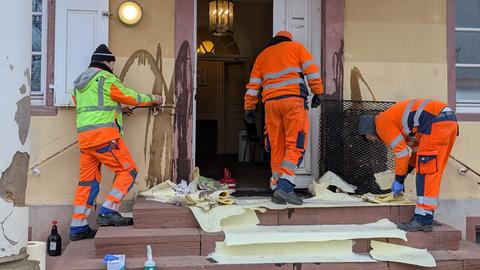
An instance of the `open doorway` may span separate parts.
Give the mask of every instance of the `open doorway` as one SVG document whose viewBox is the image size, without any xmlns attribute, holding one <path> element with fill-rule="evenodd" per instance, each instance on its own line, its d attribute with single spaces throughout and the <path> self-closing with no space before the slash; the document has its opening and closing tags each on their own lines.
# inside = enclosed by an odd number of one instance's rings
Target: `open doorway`
<svg viewBox="0 0 480 270">
<path fill-rule="evenodd" d="M 197 80 L 196 103 L 196 155 L 195 160 L 203 175 L 217 180 L 223 177 L 224 168 L 228 168 L 233 176 L 237 181 L 237 191 L 265 191 L 269 189 L 270 169 L 268 155 L 264 150 L 262 129 L 264 125 L 263 108 L 257 105 L 256 135 L 247 139 L 246 129 L 243 118 L 243 98 L 250 73 L 257 55 L 264 49 L 267 42 L 272 36 L 273 22 L 273 0 L 238 0 L 234 2 L 234 22 L 233 35 L 225 36 L 216 36 L 209 33 L 208 25 L 209 21 L 209 0 L 198 0 L 197 5 Z"/>
</svg>

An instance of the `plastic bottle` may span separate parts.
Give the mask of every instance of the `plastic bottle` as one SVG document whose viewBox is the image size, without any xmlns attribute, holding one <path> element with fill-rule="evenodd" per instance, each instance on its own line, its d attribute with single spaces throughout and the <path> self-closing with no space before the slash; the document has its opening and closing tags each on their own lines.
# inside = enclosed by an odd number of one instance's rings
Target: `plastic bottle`
<svg viewBox="0 0 480 270">
<path fill-rule="evenodd" d="M 52 226 L 51 233 L 48 238 L 47 243 L 47 253 L 51 256 L 57 256 L 61 255 L 62 251 L 62 249 L 61 236 L 58 234 L 57 225 L 58 222 L 56 220 L 52 221 Z"/>
<path fill-rule="evenodd" d="M 147 260 L 145 262 L 144 266 L 144 270 L 155 270 L 155 265 L 156 267 L 155 261 L 153 259 L 151 246 L 149 245 L 147 245 Z"/>
</svg>

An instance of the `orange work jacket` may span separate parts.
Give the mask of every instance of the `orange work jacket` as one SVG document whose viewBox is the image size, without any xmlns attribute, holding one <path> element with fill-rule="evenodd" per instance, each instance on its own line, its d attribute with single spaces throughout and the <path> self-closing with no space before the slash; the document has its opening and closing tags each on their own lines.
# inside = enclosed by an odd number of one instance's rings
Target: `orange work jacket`
<svg viewBox="0 0 480 270">
<path fill-rule="evenodd" d="M 425 99 L 413 99 L 411 100 L 404 100 L 397 103 L 377 116 L 375 120 L 377 134 L 381 140 L 387 144 L 391 148 L 395 155 L 395 173 L 399 176 L 406 176 L 409 164 L 415 166 L 416 150 L 422 134 L 430 134 L 432 122 L 448 105 L 443 102 Z M 408 147 L 409 145 L 412 149 L 412 154 L 411 156 Z"/>
<path fill-rule="evenodd" d="M 249 82 L 246 86 L 247 90 L 244 97 L 244 110 L 250 110 L 255 109 L 260 91 L 262 91 L 262 103 L 271 99 L 280 99 L 286 97 L 297 96 L 305 98 L 309 95 L 306 85 L 305 78 L 314 94 L 322 94 L 324 90 L 320 72 L 311 55 L 301 43 L 293 41 L 285 41 L 268 47 L 260 53 L 256 60 L 252 70 Z"/>
</svg>

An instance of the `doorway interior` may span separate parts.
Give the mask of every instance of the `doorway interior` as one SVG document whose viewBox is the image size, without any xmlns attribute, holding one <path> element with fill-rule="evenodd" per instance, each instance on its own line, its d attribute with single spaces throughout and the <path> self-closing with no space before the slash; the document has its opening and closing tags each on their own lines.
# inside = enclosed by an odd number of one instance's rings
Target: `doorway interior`
<svg viewBox="0 0 480 270">
<path fill-rule="evenodd" d="M 202 175 L 218 180 L 223 177 L 224 168 L 228 168 L 233 176 L 237 181 L 237 191 L 269 191 L 270 170 L 268 154 L 264 151 L 263 128 L 264 124 L 263 109 L 260 104 L 257 108 L 257 117 L 256 121 L 257 135 L 247 140 L 244 119 L 243 98 L 250 73 L 257 55 L 264 49 L 267 42 L 272 36 L 273 22 L 273 0 L 238 0 L 234 2 L 234 22 L 233 35 L 225 36 L 216 36 L 209 33 L 208 25 L 209 21 L 209 0 L 198 0 L 197 5 L 197 64 L 196 121 L 195 157 L 196 165 L 200 170 Z"/>
</svg>

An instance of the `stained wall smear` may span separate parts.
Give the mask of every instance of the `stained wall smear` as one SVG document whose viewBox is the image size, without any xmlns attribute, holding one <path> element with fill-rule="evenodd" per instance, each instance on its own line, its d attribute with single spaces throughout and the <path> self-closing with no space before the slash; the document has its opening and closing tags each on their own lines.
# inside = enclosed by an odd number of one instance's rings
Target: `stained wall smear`
<svg viewBox="0 0 480 270">
<path fill-rule="evenodd" d="M 171 177 L 171 164 L 172 152 L 173 116 L 172 109 L 162 109 L 155 118 L 150 111 L 148 112 L 144 142 L 143 152 L 144 162 L 149 155 L 149 163 L 148 176 L 146 180 L 148 188 L 163 180 Z M 131 67 L 136 63 L 138 65 L 145 65 L 149 67 L 154 77 L 152 94 L 163 96 L 166 104 L 174 104 L 174 96 L 172 86 L 168 87 L 162 72 L 163 68 L 162 57 L 162 52 L 160 44 L 158 44 L 155 58 L 149 51 L 143 49 L 135 51 L 128 59 L 123 68 L 120 75 L 120 79 L 124 80 Z M 148 138 L 152 119 L 153 121 L 153 133 L 151 143 Z M 161 162 L 165 160 L 168 162 Z"/>
<path fill-rule="evenodd" d="M 448 79 L 446 38 L 446 0 L 427 0 L 423 1 L 409 0 L 402 1 L 392 0 L 345 0 L 345 85 L 349 85 L 347 79 L 353 78 L 358 79 L 358 70 L 363 75 L 378 100 L 393 101 L 409 98 L 428 98 L 448 102 Z M 465 216 L 474 215 L 466 209 L 478 209 L 470 202 L 480 199 L 480 178 L 469 172 L 465 175 L 461 175 L 457 172 L 462 166 L 450 160 L 443 177 L 440 192 L 440 204 L 436 213 L 438 220 L 454 226 L 458 229 L 465 231 Z M 480 172 L 480 145 L 478 139 L 480 128 L 479 122 L 459 122 L 460 132 L 452 152 L 453 156 Z M 405 186 L 408 193 L 415 195 L 415 175 L 410 175 L 407 180 Z M 360 87 L 363 100 L 371 100 L 367 87 L 360 84 L 354 84 L 353 88 Z M 346 88 L 344 98 L 358 97 L 358 91 L 351 95 L 351 90 Z"/>
<path fill-rule="evenodd" d="M 175 0 L 142 0 L 141 4 L 144 12 L 142 21 L 134 27 L 128 27 L 119 22 L 115 14 L 109 19 L 109 46 L 116 57 L 116 65 L 113 71 L 122 78 L 126 86 L 144 93 L 152 93 L 165 96 L 167 104 L 175 104 L 174 90 L 172 80 L 175 66 L 173 38 L 174 34 Z M 150 184 L 170 178 L 172 173 L 173 123 L 175 110 L 169 109 L 162 110 L 157 116 L 153 117 L 146 109 L 136 110 L 133 116 L 124 119 L 125 135 L 124 139 L 139 170 L 137 181 L 142 191 Z M 42 173 L 37 178 L 28 173 L 27 203 L 39 205 L 46 204 L 71 204 L 79 175 L 79 147 L 74 147 L 39 167 Z M 56 117 L 32 117 L 32 133 L 29 138 L 32 149 L 32 164 L 39 162 L 75 141 L 77 136 L 75 125 L 75 110 L 71 108 L 60 108 Z M 104 197 L 110 190 L 114 176 L 105 166 L 102 170 L 102 180 L 98 203 L 101 203 Z M 109 0 L 110 10 L 117 10 L 123 0 Z M 131 200 L 135 193 L 136 185 L 124 200 Z M 55 193 L 50 192 L 55 189 Z"/>
<path fill-rule="evenodd" d="M 175 64 L 175 89 L 176 107 L 177 109 L 175 114 L 174 129 L 175 142 L 173 146 L 175 153 L 173 164 L 174 179 L 180 181 L 181 179 L 190 180 L 190 177 L 192 169 L 192 135 L 193 113 L 193 92 L 192 69 L 192 61 L 190 51 L 191 50 L 188 41 L 184 41 L 181 45 Z"/>
</svg>

